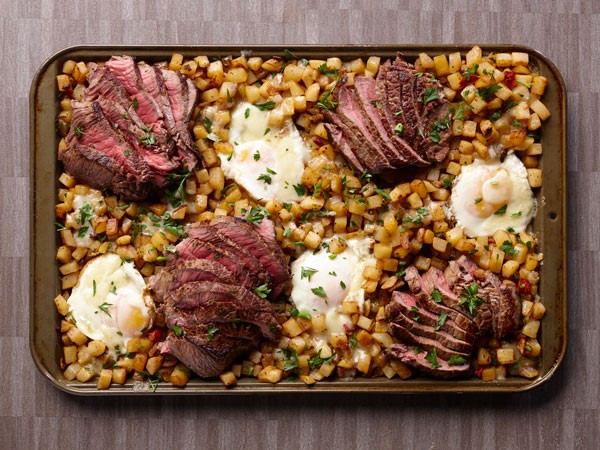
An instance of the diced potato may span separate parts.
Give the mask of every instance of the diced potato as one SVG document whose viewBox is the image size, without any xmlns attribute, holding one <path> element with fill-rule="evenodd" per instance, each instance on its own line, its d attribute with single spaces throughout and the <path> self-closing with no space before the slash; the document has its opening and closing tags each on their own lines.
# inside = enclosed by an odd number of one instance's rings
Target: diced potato
<svg viewBox="0 0 600 450">
<path fill-rule="evenodd" d="M 531 320 L 525 324 L 522 329 L 522 333 L 526 336 L 532 338 L 532 339 L 537 337 L 538 329 L 539 331 L 540 324 L 539 320 Z"/>
<path fill-rule="evenodd" d="M 279 382 L 282 378 L 283 374 L 282 370 L 276 367 L 272 366 L 267 366 L 262 369 L 258 374 L 258 381 L 261 382 L 275 383 Z"/>
<path fill-rule="evenodd" d="M 236 384 L 237 383 L 237 379 L 235 375 L 232 371 L 228 371 L 221 374 L 219 377 L 222 383 L 226 386 L 232 386 Z"/>
<path fill-rule="evenodd" d="M 513 348 L 500 348 L 496 350 L 496 353 L 497 359 L 500 364 L 514 364 L 516 361 L 515 357 L 514 350 Z"/>
<path fill-rule="evenodd" d="M 102 390 L 108 389 L 110 386 L 112 380 L 113 372 L 111 369 L 101 369 L 97 384 L 97 389 Z"/>
<path fill-rule="evenodd" d="M 528 180 L 530 187 L 534 188 L 538 188 L 542 186 L 542 170 L 537 168 L 528 168 L 527 170 Z"/>
<path fill-rule="evenodd" d="M 190 370 L 182 364 L 177 364 L 171 373 L 170 380 L 173 385 L 179 387 L 183 387 L 189 382 L 190 376 Z"/>
</svg>

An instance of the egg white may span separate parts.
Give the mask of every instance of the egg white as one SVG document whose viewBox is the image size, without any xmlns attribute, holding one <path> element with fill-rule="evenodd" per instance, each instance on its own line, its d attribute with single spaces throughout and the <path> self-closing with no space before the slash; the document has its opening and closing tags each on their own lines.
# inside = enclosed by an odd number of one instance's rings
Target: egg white
<svg viewBox="0 0 600 450">
<path fill-rule="evenodd" d="M 536 205 L 534 196 L 527 179 L 527 171 L 523 164 L 517 156 L 512 153 L 507 155 L 502 164 L 498 159 L 494 159 L 486 161 L 477 159 L 470 165 L 463 166 L 460 174 L 457 178 L 452 189 L 450 208 L 458 223 L 463 229 L 467 236 L 472 237 L 490 235 L 499 229 L 510 229 L 516 232 L 524 231 L 535 214 Z M 502 213 L 504 205 L 507 209 Z"/>
<path fill-rule="evenodd" d="M 147 294 L 145 280 L 131 262 L 125 262 L 117 255 L 109 253 L 96 257 L 84 266 L 77 284 L 73 289 L 68 301 L 70 312 L 79 330 L 91 339 L 103 341 L 112 354 L 125 353 L 128 340 L 141 336 L 145 329 L 151 326 L 154 311 L 152 298 Z"/>
<path fill-rule="evenodd" d="M 291 264 L 292 278 L 291 300 L 300 313 L 307 313 L 313 316 L 325 314 L 327 337 L 331 333 L 343 333 L 352 329 L 352 322 L 350 316 L 341 312 L 341 305 L 344 300 L 357 302 L 361 311 L 365 300 L 365 292 L 362 286 L 365 280 L 362 274 L 366 266 L 373 266 L 377 263 L 370 250 L 372 239 L 368 238 L 347 240 L 348 247 L 342 252 L 334 256 L 324 249 L 316 253 L 311 250 L 307 250 Z M 314 293 L 313 289 L 320 293 L 320 288 L 325 294 L 324 298 Z M 310 277 L 306 274 L 315 271 Z M 325 244 L 330 240 L 324 240 Z"/>
<path fill-rule="evenodd" d="M 258 200 L 277 200 L 281 202 L 299 201 L 300 197 L 293 186 L 300 183 L 308 153 L 307 147 L 291 119 L 286 122 L 285 126 L 280 128 L 269 125 L 269 111 L 263 111 L 248 102 L 241 102 L 232 110 L 229 132 L 229 141 L 234 147 L 233 155 L 219 154 L 223 171 L 226 177 L 234 180 L 249 192 L 252 197 Z"/>
</svg>

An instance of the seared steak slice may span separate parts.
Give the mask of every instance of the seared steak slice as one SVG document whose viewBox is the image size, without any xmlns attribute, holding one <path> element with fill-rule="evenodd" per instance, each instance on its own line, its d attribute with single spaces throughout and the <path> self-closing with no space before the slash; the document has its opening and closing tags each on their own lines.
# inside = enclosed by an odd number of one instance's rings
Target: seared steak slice
<svg viewBox="0 0 600 450">
<path fill-rule="evenodd" d="M 435 359 L 435 367 L 432 363 L 433 358 L 427 359 L 427 352 L 417 348 L 401 344 L 392 344 L 387 353 L 391 357 L 399 360 L 404 363 L 409 365 L 424 374 L 435 378 L 442 379 L 464 378 L 468 376 L 471 370 L 468 358 L 465 358 L 466 363 L 460 364 L 451 364 L 446 360 L 438 356 Z"/>
<path fill-rule="evenodd" d="M 178 337 L 171 331 L 166 339 L 159 347 L 161 352 L 172 354 L 198 375 L 205 378 L 217 376 L 227 368 L 240 356 L 246 354 L 257 347 L 260 341 L 260 333 L 257 329 L 250 325 L 234 328 L 228 324 L 219 324 L 218 327 L 207 324 L 202 324 L 185 331 L 183 335 Z"/>
<path fill-rule="evenodd" d="M 272 280 L 270 274 L 266 268 L 261 265 L 260 260 L 236 240 L 232 239 L 225 233 L 221 232 L 215 227 L 205 222 L 198 222 L 188 227 L 188 239 L 195 239 L 204 243 L 214 245 L 219 253 L 230 254 L 239 260 L 250 272 L 255 274 L 258 280 L 264 280 L 263 284 L 272 285 Z M 220 257 L 217 254 L 217 261 Z"/>
<path fill-rule="evenodd" d="M 392 167 L 388 160 L 384 158 L 382 154 L 376 152 L 360 133 L 343 120 L 340 116 L 330 111 L 324 111 L 324 117 L 330 122 L 340 129 L 346 141 L 347 141 L 356 157 L 361 163 L 365 170 L 373 174 L 377 174 L 387 169 L 391 169 Z"/>
<path fill-rule="evenodd" d="M 420 304 L 415 297 L 407 293 L 399 291 L 395 291 L 392 295 L 392 301 L 386 307 L 386 316 L 388 320 L 394 321 L 398 310 L 403 313 L 406 317 L 413 318 L 419 316 L 419 322 L 425 325 L 435 328 L 439 326 L 440 330 L 444 330 L 456 338 L 469 343 L 475 343 L 475 335 L 458 325 L 448 314 L 444 313 L 438 314 L 431 312 Z"/>
<path fill-rule="evenodd" d="M 271 280 L 271 297 L 276 298 L 280 293 L 285 291 L 289 286 L 291 282 L 291 278 L 285 257 L 281 248 L 275 240 L 275 234 L 274 225 L 272 221 L 268 219 L 263 219 L 258 227 L 255 226 L 241 219 L 224 217 L 214 219 L 209 223 L 215 229 L 218 236 L 232 241 L 245 249 L 259 261 L 260 265 L 269 273 Z"/>
<path fill-rule="evenodd" d="M 454 356 L 459 356 L 468 359 L 470 356 L 470 352 L 463 352 L 450 349 L 434 339 L 419 335 L 403 326 L 393 322 L 388 324 L 389 331 L 403 342 L 407 342 L 425 349 L 428 351 L 435 349 L 438 355 L 443 358 L 448 359 Z"/>
<path fill-rule="evenodd" d="M 343 134 L 340 128 L 330 123 L 326 123 L 325 127 L 328 133 L 334 148 L 344 156 L 357 173 L 361 173 L 365 172 L 365 168 L 355 154 Z"/>
<path fill-rule="evenodd" d="M 370 133 L 378 139 L 382 147 L 386 147 L 398 154 L 396 161 L 397 165 L 420 165 L 427 166 L 429 163 L 417 154 L 404 139 L 400 138 L 398 134 L 392 129 L 388 131 L 383 122 L 381 109 L 386 107 L 383 103 L 377 101 L 375 85 L 376 83 L 374 79 L 370 77 L 355 77 L 354 91 L 357 101 L 361 107 L 365 118 L 366 125 Z"/>
<path fill-rule="evenodd" d="M 464 255 L 457 260 L 450 262 L 444 274 L 450 285 L 458 292 L 463 292 L 471 286 L 477 285 L 477 296 L 483 303 L 477 307 L 476 322 L 480 322 L 480 329 L 494 333 L 495 337 L 501 338 L 518 328 L 521 318 L 519 297 L 514 283 L 508 280 L 501 281 L 498 276 L 491 272 L 481 269 Z"/>
<path fill-rule="evenodd" d="M 145 64 L 139 64 L 138 67 L 143 85 L 146 90 L 156 101 L 162 113 L 165 126 L 168 131 L 172 136 L 176 136 L 177 130 L 175 121 L 165 86 L 162 72 L 158 67 Z"/>
<path fill-rule="evenodd" d="M 75 143 L 59 151 L 58 158 L 64 165 L 65 170 L 80 181 L 97 189 L 103 189 L 108 185 L 116 193 L 127 199 L 138 201 L 142 200 L 149 195 L 149 184 L 142 182 L 134 175 L 126 171 L 118 161 L 94 148 Z"/>
<path fill-rule="evenodd" d="M 405 279 L 411 291 L 417 298 L 420 303 L 427 309 L 433 313 L 438 314 L 445 314 L 455 322 L 460 327 L 471 334 L 475 334 L 478 330 L 478 328 L 472 319 L 462 312 L 447 306 L 442 303 L 444 297 L 439 289 L 436 289 L 436 285 L 431 283 L 424 283 L 422 278 L 419 274 L 417 269 L 413 266 L 406 267 Z M 437 286 L 444 290 L 444 286 Z"/>
<path fill-rule="evenodd" d="M 259 297 L 243 287 L 216 282 L 200 281 L 192 281 L 173 291 L 166 297 L 163 309 L 167 323 L 171 329 L 174 325 L 189 326 L 194 324 L 216 322 L 230 322 L 234 324 L 245 323 L 252 323 L 258 327 L 265 338 L 272 340 L 279 335 L 280 326 L 273 314 L 273 308 L 270 302 Z"/>
<path fill-rule="evenodd" d="M 253 279 L 255 285 L 259 286 L 266 283 L 270 279 L 268 273 L 258 266 L 250 267 L 246 266 L 237 253 L 234 253 L 220 246 L 200 240 L 188 237 L 180 242 L 176 247 L 178 257 L 173 257 L 168 261 L 168 265 L 172 265 L 182 260 L 205 259 L 221 264 L 233 273 L 247 272 L 249 276 Z"/>
<path fill-rule="evenodd" d="M 162 70 L 163 79 L 166 92 L 173 115 L 175 126 L 178 132 L 176 138 L 179 146 L 191 151 L 196 151 L 196 148 L 191 139 L 190 132 L 188 128 L 189 121 L 197 100 L 197 92 L 195 87 L 191 81 L 185 79 L 180 73 L 168 70 Z"/>
<path fill-rule="evenodd" d="M 230 284 L 237 284 L 251 290 L 256 288 L 254 279 L 245 271 L 232 272 L 220 263 L 214 261 L 203 259 L 180 260 L 175 265 L 167 266 L 149 279 L 149 286 L 155 294 L 156 299 L 160 302 L 164 300 L 168 293 L 180 287 L 189 282 L 196 281 L 218 281 Z"/>
<path fill-rule="evenodd" d="M 410 311 L 406 313 L 399 308 L 389 308 L 391 304 L 386 305 L 386 316 L 389 322 L 410 332 L 416 336 L 424 337 L 437 342 L 445 348 L 451 351 L 453 350 L 459 352 L 469 354 L 472 352 L 473 344 L 458 339 L 444 330 L 436 330 L 436 325 L 428 325 L 421 322 L 422 317 L 415 311 Z"/>
</svg>

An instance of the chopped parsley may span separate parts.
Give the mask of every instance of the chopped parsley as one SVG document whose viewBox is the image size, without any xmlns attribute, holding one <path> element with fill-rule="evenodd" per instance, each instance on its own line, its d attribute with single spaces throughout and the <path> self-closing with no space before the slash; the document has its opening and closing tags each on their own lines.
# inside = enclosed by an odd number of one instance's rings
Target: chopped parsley
<svg viewBox="0 0 600 450">
<path fill-rule="evenodd" d="M 507 240 L 506 239 L 500 247 L 500 250 L 504 252 L 507 256 L 513 257 L 517 255 L 518 251 L 514 249 L 514 248 L 510 241 Z"/>
<path fill-rule="evenodd" d="M 501 207 L 492 214 L 496 215 L 503 215 L 505 214 L 507 209 L 507 205 L 504 205 Z"/>
<path fill-rule="evenodd" d="M 218 332 L 219 328 L 214 326 L 209 326 L 207 330 L 208 332 L 207 336 L 206 337 L 206 341 L 209 342 L 213 339 L 214 335 Z"/>
<path fill-rule="evenodd" d="M 244 114 L 245 119 L 248 119 L 250 114 L 250 108 L 246 108 Z"/>
<path fill-rule="evenodd" d="M 255 104 L 254 106 L 260 110 L 263 111 L 265 111 L 273 109 L 275 106 L 275 102 L 273 101 L 267 101 L 267 102 L 259 104 Z"/>
<path fill-rule="evenodd" d="M 76 137 L 79 138 L 85 134 L 84 129 L 77 126 L 74 126 L 73 129 L 73 131 Z"/>
<path fill-rule="evenodd" d="M 482 202 L 483 199 L 480 197 L 474 199 L 474 203 L 477 204 L 481 202 Z"/>
<path fill-rule="evenodd" d="M 93 283 L 93 296 L 97 295 L 96 294 L 96 288 L 97 288 L 96 284 L 96 280 L 94 278 Z"/>
<path fill-rule="evenodd" d="M 172 330 L 177 337 L 180 337 L 184 335 L 184 330 L 177 324 L 172 327 Z"/>
<path fill-rule="evenodd" d="M 434 290 L 431 295 L 431 298 L 437 303 L 442 303 L 443 299 L 441 294 L 438 290 Z"/>
<path fill-rule="evenodd" d="M 433 369 L 437 369 L 440 365 L 437 359 L 437 351 L 434 347 L 432 350 L 427 352 L 425 359 L 426 360 L 430 363 Z"/>
<path fill-rule="evenodd" d="M 478 88 L 476 91 L 476 95 L 483 99 L 483 100 L 487 101 L 491 100 L 495 92 L 496 92 L 501 89 L 501 85 L 497 84 L 490 85 L 492 86 Z"/>
<path fill-rule="evenodd" d="M 271 292 L 271 290 L 266 283 L 256 288 L 255 291 L 256 295 L 261 298 L 265 299 Z"/>
<path fill-rule="evenodd" d="M 429 103 L 439 99 L 439 94 L 436 88 L 426 88 L 423 94 L 423 102 L 426 106 Z"/>
<path fill-rule="evenodd" d="M 438 319 L 437 324 L 437 325 L 435 328 L 436 331 L 440 330 L 444 324 L 447 320 L 448 319 L 448 315 L 446 314 L 441 314 Z"/>
<path fill-rule="evenodd" d="M 403 134 L 404 127 L 402 123 L 399 123 L 395 126 L 394 131 L 394 132 L 400 136 Z"/>
<path fill-rule="evenodd" d="M 311 369 L 315 369 L 319 368 L 322 364 L 327 364 L 332 362 L 335 357 L 335 353 L 333 353 L 330 357 L 326 358 L 322 358 L 321 355 L 322 349 L 320 349 L 315 357 L 308 360 L 308 363 Z"/>
<path fill-rule="evenodd" d="M 333 76 L 337 75 L 338 71 L 338 69 L 334 68 L 328 68 L 327 64 L 323 62 L 317 69 L 319 73 L 329 76 Z"/>
<path fill-rule="evenodd" d="M 449 365 L 462 365 L 466 363 L 468 361 L 463 357 L 455 355 L 454 355 L 447 361 Z"/>
<path fill-rule="evenodd" d="M 349 340 L 349 344 L 352 349 L 356 348 L 358 344 L 357 338 L 357 334 L 355 333 L 354 333 L 350 336 Z"/>
<path fill-rule="evenodd" d="M 293 187 L 296 192 L 298 196 L 304 196 L 305 194 L 305 189 L 303 185 L 301 184 L 297 184 L 293 185 Z"/>
<path fill-rule="evenodd" d="M 326 91 L 328 92 L 323 93 L 321 97 L 319 102 L 316 103 L 316 106 L 323 109 L 328 110 L 332 110 L 336 108 L 338 104 L 338 102 L 336 102 L 330 99 L 331 91 Z"/>
<path fill-rule="evenodd" d="M 253 159 L 256 161 L 260 160 L 260 153 L 257 149 L 253 155 Z"/>
<path fill-rule="evenodd" d="M 483 303 L 483 300 L 477 296 L 478 291 L 479 287 L 476 282 L 472 282 L 471 284 L 464 289 L 460 298 L 459 302 L 459 306 L 465 305 L 471 316 L 475 316 L 477 308 Z"/>
<path fill-rule="evenodd" d="M 390 194 L 386 191 L 382 189 L 379 188 L 375 188 L 374 191 L 385 198 L 385 199 L 389 200 L 391 199 Z"/>
<path fill-rule="evenodd" d="M 105 302 L 98 306 L 98 309 L 106 314 L 110 317 L 112 317 L 108 309 L 109 307 L 113 305 L 114 304 L 112 304 Z"/>
<path fill-rule="evenodd" d="M 288 49 L 284 49 L 284 59 L 289 60 L 295 60 L 299 59 L 296 55 L 289 50 Z"/>
<path fill-rule="evenodd" d="M 133 104 L 134 109 L 138 109 L 139 108 L 139 104 L 137 99 L 135 96 L 132 101 L 132 106 Z"/>
<path fill-rule="evenodd" d="M 312 292 L 319 297 L 324 298 L 328 297 L 327 296 L 326 292 L 324 291 L 323 287 L 319 286 L 319 287 L 310 289 Z"/>
<path fill-rule="evenodd" d="M 165 189 L 165 194 L 170 205 L 175 208 L 179 207 L 183 202 L 185 198 L 184 186 L 187 179 L 191 174 L 191 171 L 188 170 L 182 173 L 171 173 L 167 175 L 167 180 L 178 182 L 174 187 L 169 189 Z"/>
<path fill-rule="evenodd" d="M 319 270 L 308 267 L 302 267 L 301 270 L 301 279 L 307 278 L 309 282 L 311 281 L 311 277 L 316 273 L 319 272 L 317 271 Z"/>
<path fill-rule="evenodd" d="M 270 215 L 266 208 L 262 206 L 257 206 L 251 208 L 249 213 L 244 220 L 255 225 L 259 225 L 265 217 L 267 217 Z"/>
</svg>

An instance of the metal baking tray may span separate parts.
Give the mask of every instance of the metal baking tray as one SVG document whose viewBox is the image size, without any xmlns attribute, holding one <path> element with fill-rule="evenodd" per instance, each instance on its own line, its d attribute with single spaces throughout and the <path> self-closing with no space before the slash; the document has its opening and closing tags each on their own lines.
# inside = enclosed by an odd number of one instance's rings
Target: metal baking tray
<svg viewBox="0 0 600 450">
<path fill-rule="evenodd" d="M 459 51 L 464 55 L 472 46 L 452 45 L 407 46 L 403 45 L 349 46 L 132 46 L 85 46 L 67 47 L 51 56 L 39 69 L 33 79 L 30 92 L 30 228 L 30 259 L 32 266 L 30 281 L 30 314 L 29 333 L 30 351 L 38 370 L 58 389 L 77 395 L 160 395 L 278 393 L 416 393 L 513 392 L 526 391 L 542 384 L 551 378 L 564 358 L 567 346 L 566 243 L 566 91 L 563 79 L 554 64 L 540 53 L 528 47 L 512 45 L 481 45 L 484 52 L 527 52 L 536 71 L 548 78 L 548 86 L 543 100 L 551 112 L 551 118 L 543 125 L 542 138 L 544 154 L 540 161 L 543 172 L 543 186 L 538 193 L 538 212 L 532 226 L 539 238 L 544 257 L 541 273 L 540 292 L 547 310 L 541 326 L 542 359 L 539 376 L 532 380 L 514 377 L 501 382 L 484 382 L 476 378 L 462 381 L 440 381 L 418 377 L 410 380 L 359 377 L 353 380 L 322 381 L 308 388 L 301 382 L 281 382 L 275 385 L 259 383 L 254 379 L 242 378 L 234 388 L 225 388 L 219 380 L 192 379 L 185 388 L 177 388 L 165 383 L 154 392 L 135 389 L 132 382 L 103 391 L 97 390 L 94 382 L 81 383 L 64 379 L 58 362 L 62 353 L 58 330 L 59 318 L 52 299 L 61 291 L 55 257 L 59 239 L 55 229 L 54 205 L 57 197 L 58 179 L 61 169 L 56 157 L 58 138 L 55 125 L 59 106 L 56 79 L 65 60 L 102 61 L 114 55 L 130 54 L 148 62 L 167 61 L 174 51 L 188 57 L 204 54 L 211 56 L 239 55 L 242 50 L 260 56 L 283 55 L 285 47 L 301 57 L 321 59 L 334 56 L 349 59 L 372 56 L 393 57 L 397 51 L 402 51 L 410 62 L 423 52 L 433 55 Z"/>
</svg>

